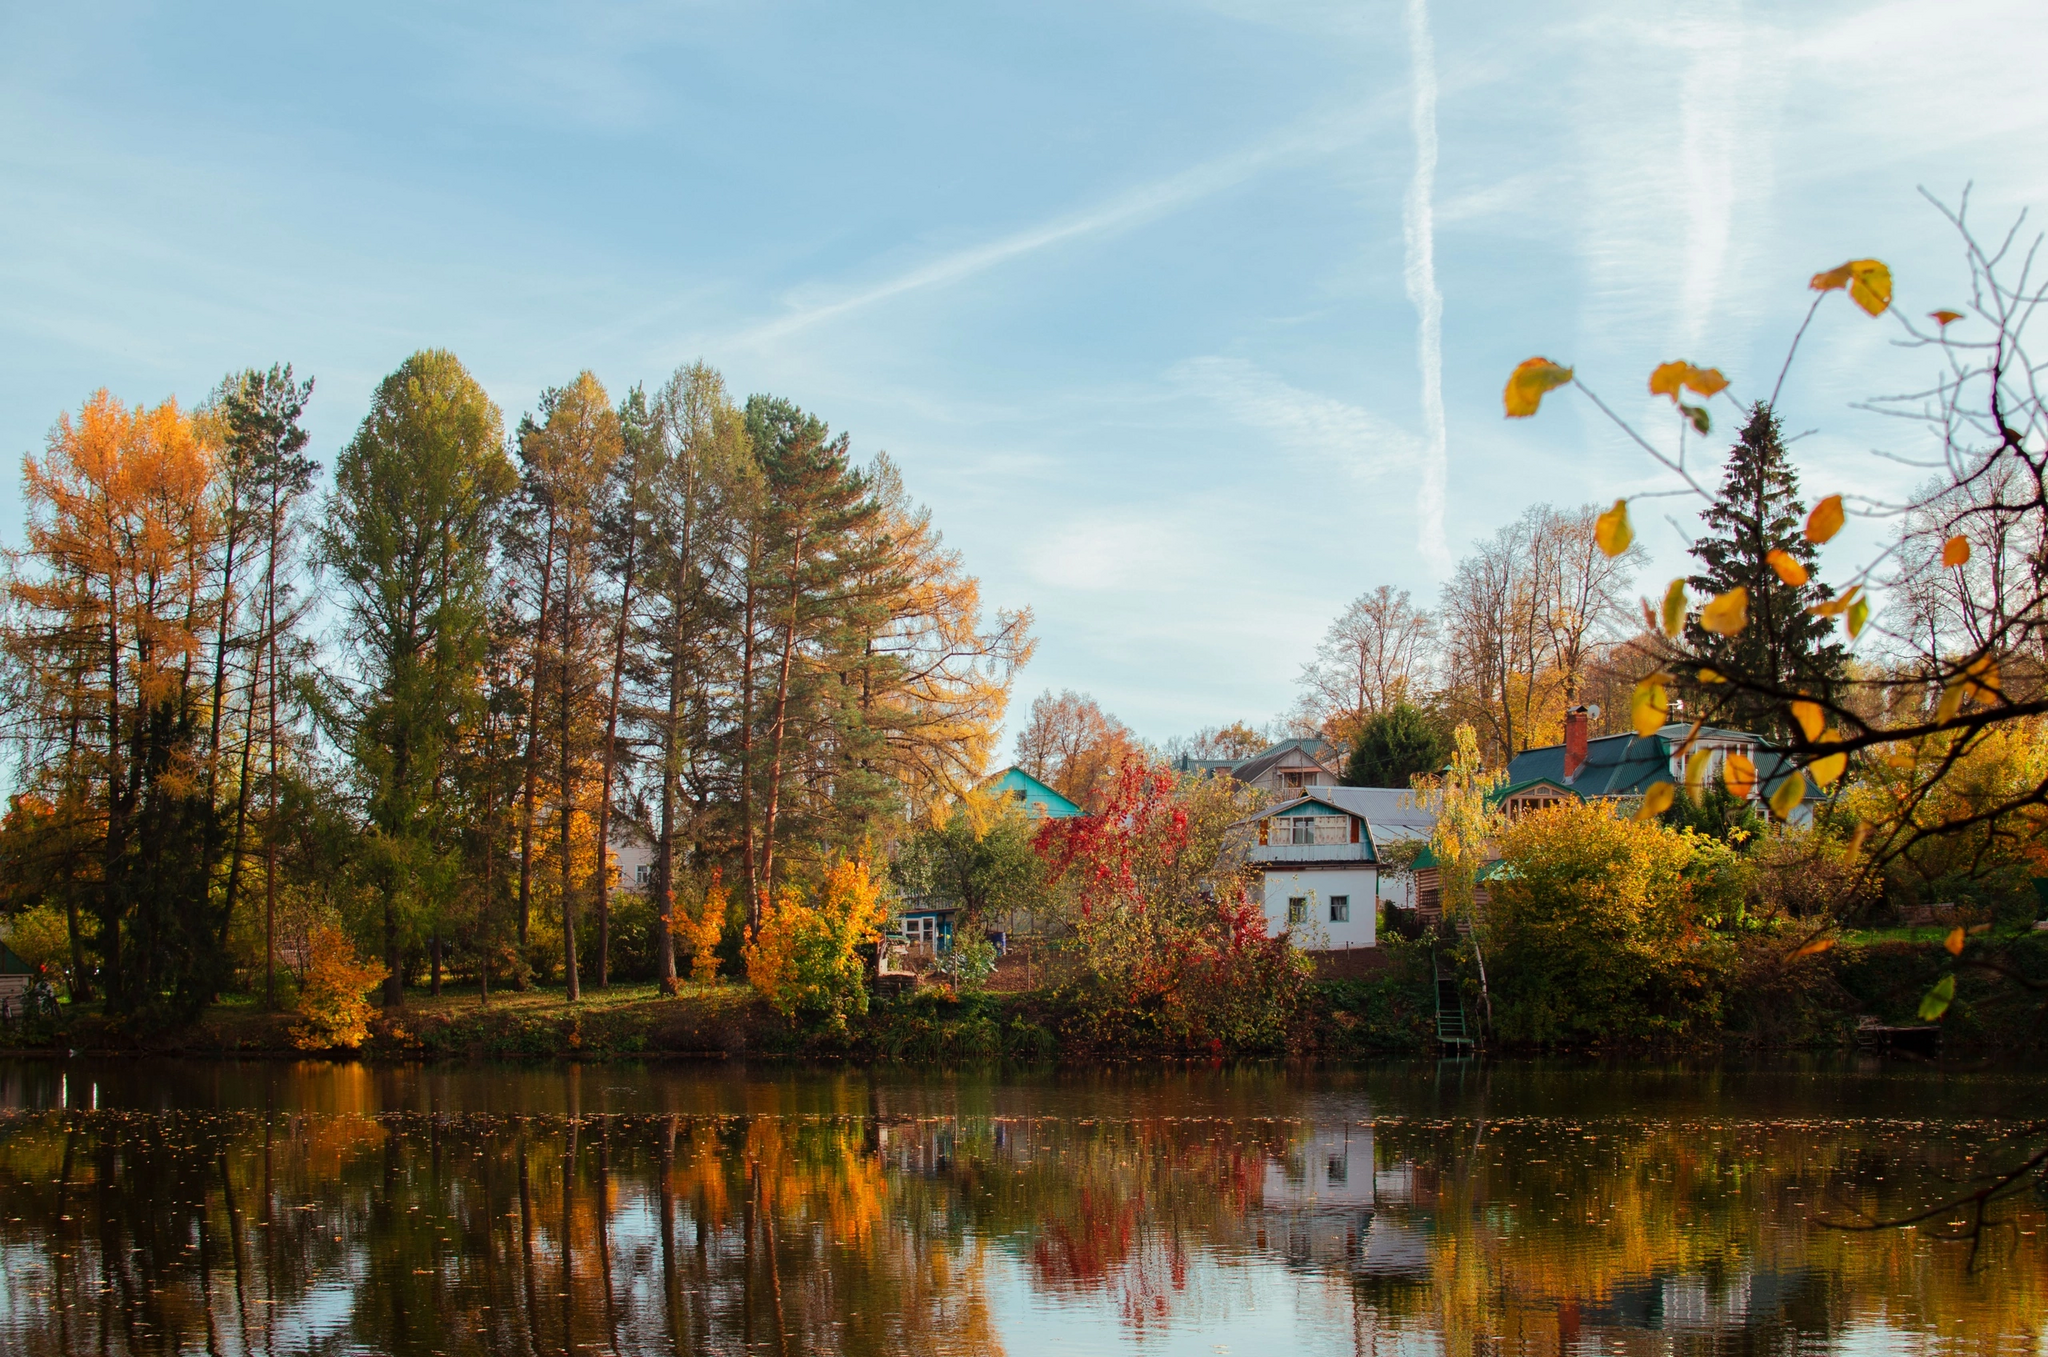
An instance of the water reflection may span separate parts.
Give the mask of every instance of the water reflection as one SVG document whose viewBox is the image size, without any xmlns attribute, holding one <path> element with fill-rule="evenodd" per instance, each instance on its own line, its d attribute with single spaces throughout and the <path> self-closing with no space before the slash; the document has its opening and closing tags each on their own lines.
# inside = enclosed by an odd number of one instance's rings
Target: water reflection
<svg viewBox="0 0 2048 1357">
<path fill-rule="evenodd" d="M 1765 1071 L 1418 1067 L 1310 1077 L 1273 1070 L 997 1077 L 594 1069 L 374 1071 L 357 1066 L 69 1064 L 0 1065 L 0 1335 L 8 1352 L 801 1353 L 1567 1351 L 2034 1350 L 2043 1317 L 2042 1201 L 2032 1195 L 2004 1210 L 1973 1270 L 1965 1248 L 1915 1233 L 1850 1234 L 1818 1227 L 1816 1215 L 1895 1210 L 1932 1198 L 1997 1155 L 2012 1121 L 2042 1115 L 2048 1084 L 2033 1076 L 1816 1068 Z"/>
</svg>

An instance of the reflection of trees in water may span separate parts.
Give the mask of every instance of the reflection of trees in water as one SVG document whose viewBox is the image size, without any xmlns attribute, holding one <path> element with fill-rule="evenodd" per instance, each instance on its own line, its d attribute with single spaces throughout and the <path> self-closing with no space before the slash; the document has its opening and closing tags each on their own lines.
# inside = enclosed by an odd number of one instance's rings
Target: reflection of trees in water
<svg viewBox="0 0 2048 1357">
<path fill-rule="evenodd" d="M 62 1112 L 0 1117 L 0 1256 L 12 1297 L 0 1345 L 19 1352 L 253 1352 L 358 1347 L 393 1353 L 620 1351 L 812 1353 L 997 1352 L 989 1281 L 998 1255 L 1037 1291 L 1109 1307 L 1133 1333 L 1215 1312 L 1231 1268 L 1291 1266 L 1303 1305 L 1348 1308 L 1360 1348 L 1425 1333 L 1456 1354 L 1501 1346 L 1542 1353 L 1598 1333 L 1628 1348 L 1829 1338 L 1877 1321 L 1971 1342 L 2033 1331 L 2044 1311 L 2038 1203 L 1991 1240 L 1985 1275 L 1911 1234 L 1849 1236 L 1814 1225 L 1816 1211 L 1895 1210 L 1972 1167 L 1976 1133 L 1868 1123 L 1497 1120 L 1312 1127 L 1277 1119 L 956 1117 L 764 1110 L 712 1116 L 362 1115 L 340 1099 L 319 1114 Z"/>
</svg>

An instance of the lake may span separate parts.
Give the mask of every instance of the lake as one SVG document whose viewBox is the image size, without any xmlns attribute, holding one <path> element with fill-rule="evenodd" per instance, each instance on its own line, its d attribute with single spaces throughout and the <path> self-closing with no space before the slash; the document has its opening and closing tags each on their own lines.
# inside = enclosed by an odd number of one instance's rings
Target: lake
<svg viewBox="0 0 2048 1357">
<path fill-rule="evenodd" d="M 0 1349 L 8 1353 L 1094 1353 L 2035 1352 L 2048 1310 L 2047 1202 L 2030 1187 L 1995 1210 L 1976 1244 L 1943 1240 L 1952 1212 L 1910 1230 L 1846 1231 L 1826 1224 L 1897 1215 L 1941 1201 L 1961 1180 L 2023 1157 L 2015 1127 L 2048 1116 L 2048 1076 L 1833 1057 L 1750 1068 L 1428 1061 L 1313 1073 L 1269 1066 L 1024 1072 L 821 1071 L 757 1066 L 424 1067 L 158 1060 L 0 1063 Z"/>
</svg>

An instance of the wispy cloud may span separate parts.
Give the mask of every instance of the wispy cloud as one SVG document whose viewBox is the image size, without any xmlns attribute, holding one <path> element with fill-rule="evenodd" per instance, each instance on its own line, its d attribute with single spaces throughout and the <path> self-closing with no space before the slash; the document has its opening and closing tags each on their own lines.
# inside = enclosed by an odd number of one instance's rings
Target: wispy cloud
<svg viewBox="0 0 2048 1357">
<path fill-rule="evenodd" d="M 734 342 L 751 346 L 773 341 L 912 292 L 952 284 L 1041 250 L 1152 221 L 1238 186 L 1271 169 L 1320 157 L 1363 141 L 1377 120 L 1369 112 L 1353 109 L 1340 115 L 1315 118 L 1264 142 L 1135 187 L 1096 204 L 920 264 L 881 281 L 825 301 L 805 305 L 740 333 Z"/>
<path fill-rule="evenodd" d="M 1236 423 L 1265 432 L 1279 447 L 1293 452 L 1320 469 L 1340 467 L 1356 481 L 1369 480 L 1390 471 L 1413 466 L 1423 456 L 1423 444 L 1410 433 L 1367 409 L 1296 387 L 1242 359 L 1206 356 L 1175 365 L 1168 377 L 1186 392 L 1205 398 Z"/>
<path fill-rule="evenodd" d="M 1419 550 L 1433 572 L 1447 574 L 1451 562 L 1445 535 L 1447 439 L 1442 384 L 1442 295 L 1436 279 L 1433 203 L 1438 152 L 1436 119 L 1437 77 L 1427 0 L 1407 0 L 1406 21 L 1411 57 L 1413 94 L 1411 114 L 1415 146 L 1415 166 L 1403 209 L 1406 292 L 1419 317 L 1417 342 L 1425 448 L 1417 514 Z"/>
</svg>

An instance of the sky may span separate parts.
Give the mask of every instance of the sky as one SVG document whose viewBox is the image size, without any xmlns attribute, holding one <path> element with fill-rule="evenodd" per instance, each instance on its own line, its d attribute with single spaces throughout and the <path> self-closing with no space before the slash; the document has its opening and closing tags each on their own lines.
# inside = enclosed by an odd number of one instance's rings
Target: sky
<svg viewBox="0 0 2048 1357">
<path fill-rule="evenodd" d="M 1966 301 L 1959 237 L 1922 190 L 2002 236 L 2023 209 L 2048 207 L 2048 89 L 2010 55 L 2048 50 L 2048 5 L 1991 0 L 1758 5 L 1590 0 L 1527 8 L 1440 0 L 1043 0 L 946 5 L 788 3 L 130 4 L 0 5 L 0 461 L 39 449 L 55 419 L 104 385 L 126 401 L 198 400 L 230 370 L 286 360 L 318 383 L 308 422 L 323 462 L 350 437 L 379 378 L 420 347 L 453 349 L 513 421 L 586 367 L 618 394 L 703 358 L 739 392 L 783 395 L 849 433 L 860 457 L 887 450 L 996 606 L 1033 609 L 1039 651 L 1019 680 L 1011 726 L 1039 690 L 1081 689 L 1152 740 L 1286 711 L 1319 637 L 1350 598 L 1385 583 L 1432 604 L 1461 553 L 1539 501 L 1566 506 L 1673 489 L 1674 481 L 1574 391 L 1555 394 L 1535 420 L 1503 420 L 1501 384 L 1531 354 L 1564 361 L 1659 446 L 1676 445 L 1675 413 L 1645 392 L 1648 369 L 1671 357 L 1722 367 L 1743 399 L 1769 394 L 1817 271 L 1859 256 L 1886 260 L 1910 315 Z M 1916 435 L 1857 406 L 1923 381 L 1929 361 L 1836 296 L 1818 314 L 1779 403 L 1809 493 L 1904 494 Z M 1646 593 L 1685 570 L 1690 500 L 1637 500 Z M 1824 577 L 1867 558 L 1884 524 L 1862 519 L 1826 550 Z M 0 544 L 21 544 L 17 478 L 0 474 Z M 1717 402 L 1717 434 L 1690 452 L 1709 475 L 1736 407 Z"/>
</svg>

